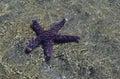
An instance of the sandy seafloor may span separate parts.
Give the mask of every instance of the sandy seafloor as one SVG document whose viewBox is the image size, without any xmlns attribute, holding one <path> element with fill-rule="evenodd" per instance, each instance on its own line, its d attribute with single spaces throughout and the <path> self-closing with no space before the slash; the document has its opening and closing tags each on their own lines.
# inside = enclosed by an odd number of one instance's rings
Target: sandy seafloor
<svg viewBox="0 0 120 79">
<path fill-rule="evenodd" d="M 120 79 L 120 0 L 0 0 L 0 79 Z M 48 29 L 55 23 L 61 21 L 63 17 L 69 19 L 64 26 L 59 32 L 60 34 L 75 35 L 80 36 L 79 43 L 75 43 L 55 44 L 53 48 L 53 54 L 49 64 L 45 64 L 43 50 L 40 45 L 40 47 L 38 47 L 28 55 L 26 54 L 24 50 L 29 42 L 36 37 L 35 33 L 30 29 L 30 25 L 32 22 L 32 20 L 37 20 L 41 24 L 43 28 Z"/>
</svg>

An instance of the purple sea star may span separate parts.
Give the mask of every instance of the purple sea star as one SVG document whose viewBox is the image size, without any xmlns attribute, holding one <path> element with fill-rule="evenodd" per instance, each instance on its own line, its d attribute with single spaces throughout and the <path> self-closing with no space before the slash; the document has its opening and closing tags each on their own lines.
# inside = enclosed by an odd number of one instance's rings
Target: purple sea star
<svg viewBox="0 0 120 79">
<path fill-rule="evenodd" d="M 30 53 L 30 52 L 41 44 L 43 49 L 44 49 L 45 60 L 48 61 L 50 58 L 52 54 L 53 48 L 52 50 L 53 46 L 53 43 L 61 43 L 74 42 L 78 42 L 78 38 L 79 40 L 80 38 L 79 36 L 65 35 L 61 35 L 56 33 L 63 27 L 63 26 L 67 20 L 68 19 L 63 19 L 63 20 L 57 23 L 52 27 L 48 30 L 44 30 L 41 26 L 42 25 L 38 25 L 40 24 L 35 20 L 34 19 L 32 24 L 31 25 L 32 30 L 33 28 L 33 32 L 34 30 L 37 36 L 35 39 L 30 42 L 26 48 L 26 53 Z"/>
</svg>

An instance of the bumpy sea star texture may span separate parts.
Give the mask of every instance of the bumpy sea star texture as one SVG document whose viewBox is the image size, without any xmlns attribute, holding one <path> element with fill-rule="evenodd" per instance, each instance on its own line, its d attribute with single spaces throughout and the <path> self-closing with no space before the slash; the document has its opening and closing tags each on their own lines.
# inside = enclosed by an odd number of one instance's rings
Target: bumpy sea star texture
<svg viewBox="0 0 120 79">
<path fill-rule="evenodd" d="M 29 43 L 26 49 L 26 53 L 30 53 L 30 52 L 41 44 L 44 50 L 45 59 L 47 62 L 50 58 L 52 54 L 53 50 L 52 47 L 53 49 L 53 44 L 56 43 L 61 43 L 74 42 L 78 42 L 78 38 L 79 39 L 81 38 L 79 36 L 65 35 L 57 34 L 58 32 L 63 26 L 67 20 L 67 19 L 64 18 L 63 20 L 59 22 L 54 25 L 50 29 L 46 30 L 43 29 L 36 20 L 33 20 L 33 24 L 32 22 L 31 27 L 33 30 L 33 32 L 34 30 L 37 36 L 36 38 Z"/>
</svg>

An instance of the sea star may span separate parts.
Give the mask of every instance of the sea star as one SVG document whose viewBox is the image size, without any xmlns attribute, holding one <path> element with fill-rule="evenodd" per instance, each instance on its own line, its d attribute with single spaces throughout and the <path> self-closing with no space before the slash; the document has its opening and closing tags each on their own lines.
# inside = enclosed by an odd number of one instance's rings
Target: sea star
<svg viewBox="0 0 120 79">
<path fill-rule="evenodd" d="M 63 26 L 67 20 L 67 19 L 64 18 L 63 20 L 59 22 L 54 25 L 53 24 L 53 28 L 52 26 L 49 30 L 45 30 L 40 26 L 42 25 L 38 25 L 40 24 L 35 20 L 31 21 L 33 22 L 31 25 L 32 30 L 33 28 L 33 32 L 34 30 L 37 36 L 35 39 L 30 42 L 26 48 L 26 53 L 30 53 L 30 52 L 41 44 L 43 49 L 44 49 L 45 61 L 48 61 L 51 57 L 53 49 L 52 50 L 53 46 L 53 43 L 62 43 L 73 42 L 77 42 L 79 41 L 77 40 L 81 38 L 79 36 L 65 35 L 57 34 L 57 33 Z"/>
</svg>

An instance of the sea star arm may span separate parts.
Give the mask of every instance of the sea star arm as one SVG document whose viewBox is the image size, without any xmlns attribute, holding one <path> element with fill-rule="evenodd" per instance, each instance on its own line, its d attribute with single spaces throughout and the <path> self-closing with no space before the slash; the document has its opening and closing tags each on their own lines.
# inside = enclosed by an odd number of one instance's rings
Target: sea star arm
<svg viewBox="0 0 120 79">
<path fill-rule="evenodd" d="M 38 36 L 37 38 L 31 41 L 28 45 L 25 50 L 27 54 L 28 53 L 29 53 L 38 46 L 39 46 L 40 42 L 41 44 L 41 40 Z"/>
<path fill-rule="evenodd" d="M 67 20 L 65 17 L 63 20 L 54 25 L 52 25 L 54 26 L 50 28 L 50 31 L 56 33 L 61 29 Z"/>
<path fill-rule="evenodd" d="M 32 20 L 33 24 L 32 22 L 31 27 L 33 30 L 34 32 L 35 30 L 37 37 L 42 31 L 43 33 L 43 28 L 42 28 L 40 24 L 39 26 L 39 24 L 36 20 Z"/>
<path fill-rule="evenodd" d="M 52 54 L 53 50 L 53 41 L 51 40 L 49 40 L 43 43 L 43 45 L 44 52 L 45 58 L 46 63 L 50 58 Z"/>
<path fill-rule="evenodd" d="M 61 43 L 74 42 L 78 42 L 78 38 L 79 39 L 81 38 L 78 36 L 66 35 L 57 35 L 55 39 L 54 40 L 55 43 Z"/>
</svg>

